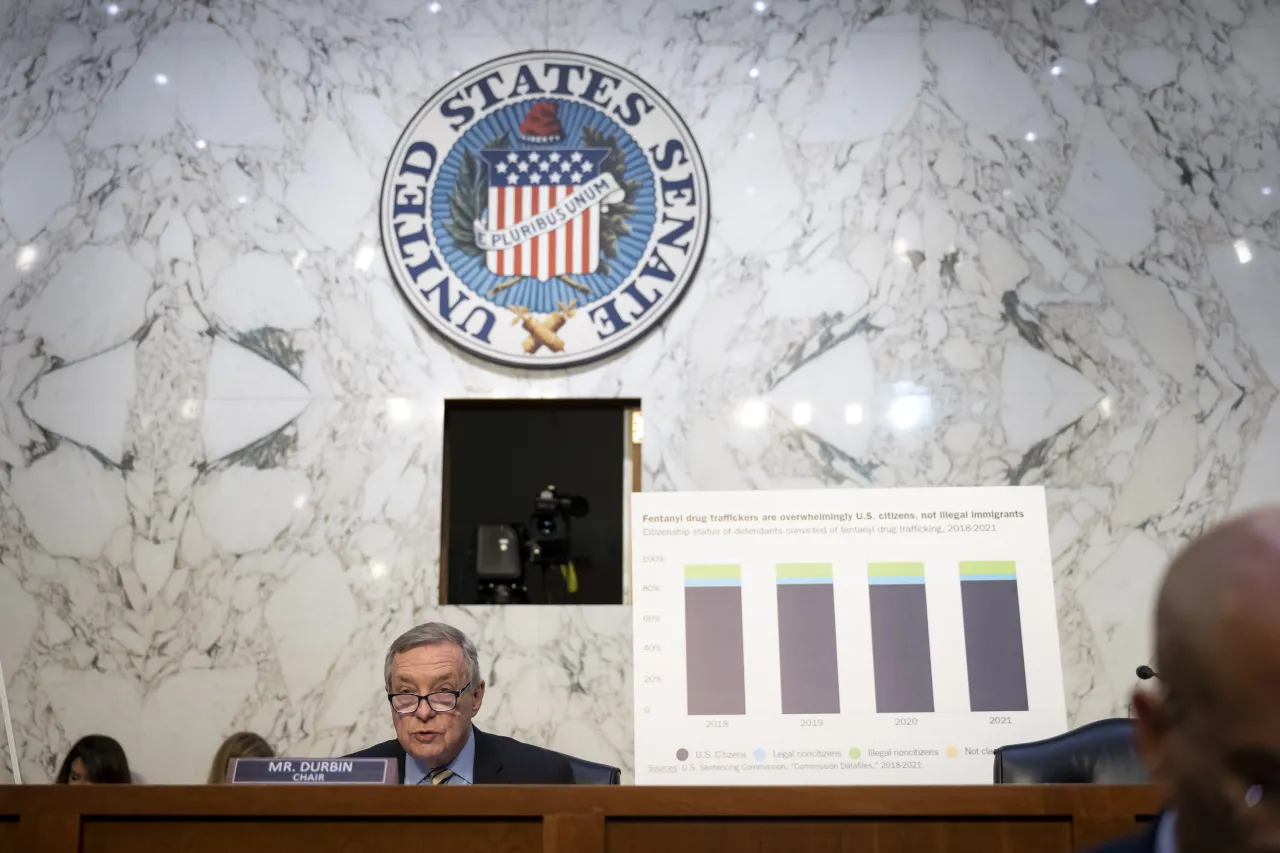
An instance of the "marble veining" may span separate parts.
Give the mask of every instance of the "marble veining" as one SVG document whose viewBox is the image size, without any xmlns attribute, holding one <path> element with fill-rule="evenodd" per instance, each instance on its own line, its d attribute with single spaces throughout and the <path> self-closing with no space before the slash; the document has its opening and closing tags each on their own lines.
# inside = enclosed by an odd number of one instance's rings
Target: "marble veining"
<svg viewBox="0 0 1280 853">
<path fill-rule="evenodd" d="M 175 1 L 0 3 L 0 647 L 27 779 L 47 780 L 71 741 L 93 730 L 118 736 L 148 781 L 199 782 L 221 737 L 250 727 L 293 754 L 332 755 L 388 736 L 379 672 L 386 642 L 418 620 L 444 618 L 476 637 L 489 690 L 480 725 L 631 770 L 630 615 L 627 607 L 487 608 L 438 605 L 442 400 L 453 397 L 641 397 L 646 414 L 645 489 L 814 488 L 1031 483 L 1047 486 L 1069 710 L 1075 723 L 1124 712 L 1134 667 L 1149 657 L 1146 611 L 1168 553 L 1224 512 L 1280 499 L 1280 346 L 1273 331 L 1280 318 L 1280 14 L 1265 0 L 1017 0 L 643 0 L 372 0 L 179 2 Z M 694 130 L 711 173 L 713 229 L 700 273 L 676 312 L 623 356 L 557 375 L 492 368 L 454 351 L 415 320 L 395 291 L 378 246 L 377 192 L 398 131 L 431 92 L 468 67 L 516 50 L 576 48 L 627 66 L 664 92 Z"/>
</svg>

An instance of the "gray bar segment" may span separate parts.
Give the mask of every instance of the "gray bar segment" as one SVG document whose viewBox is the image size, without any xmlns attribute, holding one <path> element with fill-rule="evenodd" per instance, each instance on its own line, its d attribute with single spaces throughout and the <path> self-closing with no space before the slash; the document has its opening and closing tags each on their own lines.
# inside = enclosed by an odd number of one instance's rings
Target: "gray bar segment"
<svg viewBox="0 0 1280 853">
<path fill-rule="evenodd" d="M 688 715 L 745 715 L 745 690 L 742 599 L 740 586 L 685 586 L 685 618 Z"/>
<path fill-rule="evenodd" d="M 782 713 L 787 714 L 812 714 L 839 713 L 840 707 L 833 585 L 829 583 L 799 584 L 778 583 L 777 591 L 782 699 Z"/>
<path fill-rule="evenodd" d="M 961 587 L 970 701 L 970 709 L 975 712 L 1024 711 L 1029 709 L 1017 585 L 1016 580 L 961 580 Z"/>
<path fill-rule="evenodd" d="M 872 634 L 872 645 L 877 712 L 882 713 L 910 713 L 933 712 L 934 704 L 926 595 L 924 583 L 894 584 L 873 584 L 869 587 Z"/>
</svg>

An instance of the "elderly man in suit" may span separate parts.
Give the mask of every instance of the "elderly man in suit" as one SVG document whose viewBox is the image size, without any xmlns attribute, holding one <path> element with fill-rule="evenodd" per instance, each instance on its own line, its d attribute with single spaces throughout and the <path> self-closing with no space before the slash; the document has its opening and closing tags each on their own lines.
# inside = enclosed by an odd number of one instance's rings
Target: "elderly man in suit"
<svg viewBox="0 0 1280 853">
<path fill-rule="evenodd" d="M 1155 778 L 1167 791 L 1167 809 L 1145 834 L 1103 847 L 1096 853 L 1280 853 L 1280 509 L 1267 509 L 1226 521 L 1190 545 L 1171 565 L 1160 592 L 1156 616 L 1156 656 L 1163 689 L 1157 693 L 1140 691 L 1133 697 L 1138 745 Z"/>
<path fill-rule="evenodd" d="M 471 723 L 483 703 L 485 684 L 480 673 L 477 648 L 463 632 L 442 623 L 427 623 L 411 629 L 392 642 L 384 663 L 384 680 L 396 738 L 355 753 L 352 757 L 396 758 L 402 785 L 461 785 L 495 783 L 536 784 L 573 784 L 572 768 L 563 755 L 509 738 L 482 732 Z"/>
</svg>

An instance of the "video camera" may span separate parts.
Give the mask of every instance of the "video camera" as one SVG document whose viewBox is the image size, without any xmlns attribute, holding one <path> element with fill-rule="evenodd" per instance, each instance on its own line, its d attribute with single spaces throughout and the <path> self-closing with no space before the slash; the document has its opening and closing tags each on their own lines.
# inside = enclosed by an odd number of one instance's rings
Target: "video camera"
<svg viewBox="0 0 1280 853">
<path fill-rule="evenodd" d="M 526 577 L 527 566 L 542 569 L 544 580 L 547 569 L 565 565 L 571 561 L 571 519 L 585 517 L 590 510 L 586 498 L 558 494 L 555 485 L 547 485 L 534 501 L 534 509 L 528 524 L 482 525 L 477 528 L 476 553 L 476 574 L 479 585 L 478 604 L 530 603 Z"/>
</svg>

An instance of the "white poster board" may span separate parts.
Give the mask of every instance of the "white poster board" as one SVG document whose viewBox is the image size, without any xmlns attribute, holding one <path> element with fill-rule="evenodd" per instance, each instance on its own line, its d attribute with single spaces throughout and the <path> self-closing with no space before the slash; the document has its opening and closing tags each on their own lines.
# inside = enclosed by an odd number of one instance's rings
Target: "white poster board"
<svg viewBox="0 0 1280 853">
<path fill-rule="evenodd" d="M 980 784 L 991 782 L 994 747 L 1049 737 L 1067 729 L 1044 491 L 1039 486 L 770 492 L 642 493 L 632 497 L 636 780 L 638 784 Z"/>
</svg>

